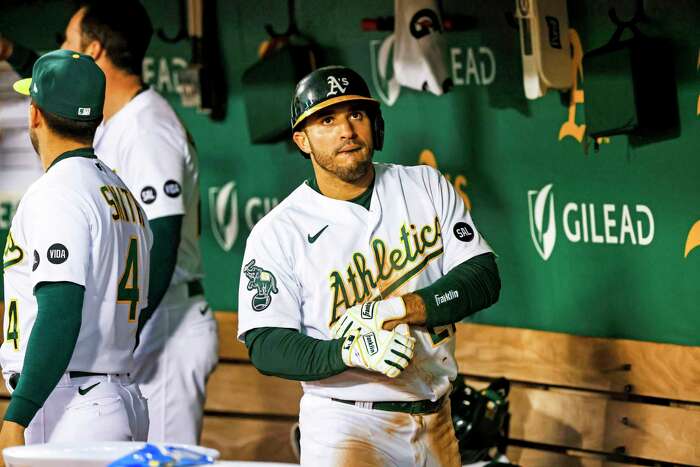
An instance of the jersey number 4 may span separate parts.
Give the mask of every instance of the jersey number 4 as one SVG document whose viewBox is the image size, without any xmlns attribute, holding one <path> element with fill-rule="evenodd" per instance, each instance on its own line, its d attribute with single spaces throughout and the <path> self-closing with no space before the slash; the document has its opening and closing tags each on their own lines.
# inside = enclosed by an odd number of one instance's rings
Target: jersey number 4
<svg viewBox="0 0 700 467">
<path fill-rule="evenodd" d="M 15 351 L 19 351 L 19 337 L 18 314 L 18 309 L 17 300 L 12 300 L 9 302 L 8 317 L 8 324 L 6 336 L 6 341 L 11 341 Z"/>
<path fill-rule="evenodd" d="M 129 243 L 125 267 L 118 285 L 117 296 L 117 304 L 129 304 L 129 309 L 128 322 L 135 322 L 137 318 L 138 304 L 140 299 L 138 262 L 138 241 L 136 237 L 131 237 Z"/>
</svg>

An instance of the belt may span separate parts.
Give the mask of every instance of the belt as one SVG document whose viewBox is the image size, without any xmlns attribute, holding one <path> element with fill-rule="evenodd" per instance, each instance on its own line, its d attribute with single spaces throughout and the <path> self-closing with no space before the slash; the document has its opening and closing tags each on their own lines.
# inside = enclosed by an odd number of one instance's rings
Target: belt
<svg viewBox="0 0 700 467">
<path fill-rule="evenodd" d="M 71 371 L 68 373 L 70 378 L 90 377 L 95 376 L 110 376 L 105 373 L 100 373 L 77 371 Z M 9 383 L 10 387 L 14 390 L 17 386 L 19 382 L 20 377 L 20 373 L 12 373 L 9 378 Z"/>
<path fill-rule="evenodd" d="M 196 279 L 187 283 L 188 297 L 192 297 L 200 295 L 204 295 L 204 289 L 201 280 Z"/>
<path fill-rule="evenodd" d="M 393 412 L 399 412 L 411 414 L 430 414 L 438 412 L 441 408 L 447 396 L 444 396 L 435 401 L 426 400 L 412 401 L 393 401 L 371 402 L 346 400 L 331 398 L 334 401 L 367 409 L 379 410 Z"/>
</svg>

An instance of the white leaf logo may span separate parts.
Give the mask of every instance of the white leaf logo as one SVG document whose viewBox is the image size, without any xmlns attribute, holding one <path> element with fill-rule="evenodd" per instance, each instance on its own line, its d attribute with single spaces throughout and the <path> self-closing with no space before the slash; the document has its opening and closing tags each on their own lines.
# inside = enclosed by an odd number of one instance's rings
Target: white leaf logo
<svg viewBox="0 0 700 467">
<path fill-rule="evenodd" d="M 540 190 L 528 190 L 528 197 L 529 216 L 531 237 L 536 248 L 541 257 L 546 261 L 551 256 L 556 240 L 556 230 L 553 193 L 551 193 L 552 188 L 552 184 L 548 184 Z"/>
<path fill-rule="evenodd" d="M 209 208 L 212 231 L 217 242 L 224 251 L 230 251 L 235 243 L 238 232 L 238 203 L 237 194 L 234 181 L 230 181 L 221 187 L 209 187 Z"/>
<path fill-rule="evenodd" d="M 401 87 L 396 77 L 393 72 L 393 57 L 394 35 L 392 34 L 383 40 L 371 40 L 369 45 L 370 49 L 370 53 L 372 76 L 372 80 L 377 94 L 386 105 L 391 106 L 395 103 L 399 96 Z"/>
</svg>

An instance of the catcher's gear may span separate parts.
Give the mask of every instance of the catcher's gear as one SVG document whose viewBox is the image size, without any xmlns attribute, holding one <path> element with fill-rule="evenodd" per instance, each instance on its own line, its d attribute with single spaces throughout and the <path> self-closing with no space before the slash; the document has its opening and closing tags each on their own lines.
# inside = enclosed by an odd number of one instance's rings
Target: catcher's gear
<svg viewBox="0 0 700 467">
<path fill-rule="evenodd" d="M 408 365 L 414 354 L 415 338 L 393 331 L 376 330 L 362 332 L 357 328 L 347 333 L 341 351 L 342 358 L 345 364 L 350 367 L 357 367 L 382 373 L 391 378 L 397 377 Z"/>
<path fill-rule="evenodd" d="M 376 331 L 383 330 L 384 323 L 388 321 L 404 318 L 406 315 L 406 309 L 402 298 L 397 297 L 375 302 L 369 302 L 349 308 L 344 314 L 333 326 L 331 330 L 336 338 L 343 337 L 352 331 L 359 330 L 363 333 L 369 331 Z M 401 324 L 394 329 L 399 333 L 407 336 L 411 335 L 407 324 Z"/>
<path fill-rule="evenodd" d="M 316 70 L 304 77 L 296 86 L 291 105 L 291 126 L 293 131 L 297 130 L 305 119 L 317 111 L 335 104 L 350 101 L 365 101 L 371 110 L 370 115 L 372 119 L 373 135 L 373 148 L 378 151 L 383 148 L 384 123 L 379 106 L 379 101 L 373 98 L 365 81 L 358 73 L 346 67 L 340 66 L 327 66 Z"/>
</svg>

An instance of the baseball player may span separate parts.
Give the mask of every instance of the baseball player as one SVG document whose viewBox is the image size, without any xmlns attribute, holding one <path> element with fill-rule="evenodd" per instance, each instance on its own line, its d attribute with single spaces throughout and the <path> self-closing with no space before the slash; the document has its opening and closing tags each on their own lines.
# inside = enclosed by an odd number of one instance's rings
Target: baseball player
<svg viewBox="0 0 700 467">
<path fill-rule="evenodd" d="M 152 25 L 145 9 L 138 0 L 117 2 L 94 2 L 82 7 L 73 15 L 66 28 L 63 48 L 80 51 L 93 57 L 106 76 L 107 90 L 103 123 L 98 127 L 94 142 L 95 149 L 102 160 L 120 176 L 135 195 L 148 217 L 154 238 L 151 260 L 149 306 L 142 314 L 140 339 L 135 354 L 136 366 L 132 373 L 149 402 L 150 427 L 148 440 L 197 444 L 200 439 L 206 380 L 218 361 L 218 338 L 216 321 L 204 297 L 199 239 L 199 199 L 197 154 L 191 139 L 169 104 L 154 90 L 144 86 L 141 79 L 142 62 L 152 34 Z M 31 53 L 15 44 L 9 60 L 20 72 L 31 61 Z"/>
<path fill-rule="evenodd" d="M 145 215 L 124 183 L 96 156 L 91 144 L 103 112 L 105 76 L 90 56 L 60 49 L 44 55 L 34 64 L 32 77 L 14 83 L 15 90 L 32 98 L 29 113 L 30 138 L 46 172 L 27 190 L 13 219 L 3 254 L 5 296 L 4 321 L 5 332 L 0 354 L 3 375 L 11 396 L 0 434 L 0 449 L 11 445 L 34 444 L 52 441 L 110 441 L 145 440 L 149 428 L 146 401 L 128 375 L 133 363 L 133 351 L 139 315 L 147 303 L 149 259 L 152 237 Z"/>
<path fill-rule="evenodd" d="M 292 104 L 293 139 L 302 154 L 311 159 L 315 177 L 302 184 L 254 227 L 247 241 L 239 290 L 239 338 L 247 344 L 252 362 L 262 373 L 302 381 L 304 392 L 300 408 L 301 465 L 364 466 L 459 466 L 459 454 L 450 415 L 449 386 L 458 373 L 454 353 L 455 322 L 497 301 L 501 285 L 493 254 L 455 190 L 436 170 L 426 166 L 410 167 L 372 162 L 373 151 L 382 149 L 384 125 L 378 102 L 372 98 L 365 82 L 356 72 L 342 66 L 320 68 L 298 82 Z"/>
</svg>

